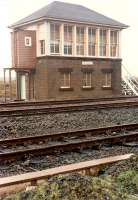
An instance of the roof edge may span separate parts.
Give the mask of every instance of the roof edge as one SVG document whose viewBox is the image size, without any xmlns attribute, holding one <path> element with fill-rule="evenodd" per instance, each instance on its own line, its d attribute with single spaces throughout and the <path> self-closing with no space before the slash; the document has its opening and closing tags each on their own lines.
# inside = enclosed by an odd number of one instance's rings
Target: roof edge
<svg viewBox="0 0 138 200">
<path fill-rule="evenodd" d="M 98 26 L 110 27 L 122 29 L 125 29 L 131 26 L 125 25 L 125 24 L 121 26 L 120 24 L 120 26 L 108 24 L 104 24 L 96 23 L 92 22 L 92 23 L 84 21 L 66 20 L 68 19 L 59 18 L 45 17 L 41 17 L 41 18 L 33 20 L 23 23 L 17 24 L 19 25 L 13 25 L 15 24 L 8 26 L 8 28 L 13 29 L 19 28 L 30 24 L 33 24 L 40 21 L 47 20 L 59 21 L 74 23 L 80 24 L 84 24 Z"/>
</svg>

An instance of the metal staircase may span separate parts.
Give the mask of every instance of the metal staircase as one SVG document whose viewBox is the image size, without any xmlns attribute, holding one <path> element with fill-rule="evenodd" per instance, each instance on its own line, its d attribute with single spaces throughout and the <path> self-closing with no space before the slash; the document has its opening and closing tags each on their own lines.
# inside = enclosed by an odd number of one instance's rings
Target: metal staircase
<svg viewBox="0 0 138 200">
<path fill-rule="evenodd" d="M 130 74 L 126 68 L 122 65 L 122 94 L 125 95 L 134 96 L 138 96 L 138 82 L 135 77 Z"/>
</svg>

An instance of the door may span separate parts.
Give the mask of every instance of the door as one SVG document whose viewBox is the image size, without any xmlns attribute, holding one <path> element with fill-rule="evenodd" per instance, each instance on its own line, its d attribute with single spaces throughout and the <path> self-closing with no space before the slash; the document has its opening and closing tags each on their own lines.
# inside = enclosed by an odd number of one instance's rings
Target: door
<svg viewBox="0 0 138 200">
<path fill-rule="evenodd" d="M 26 100 L 26 79 L 25 75 L 21 75 L 20 80 L 20 94 L 21 100 Z"/>
</svg>

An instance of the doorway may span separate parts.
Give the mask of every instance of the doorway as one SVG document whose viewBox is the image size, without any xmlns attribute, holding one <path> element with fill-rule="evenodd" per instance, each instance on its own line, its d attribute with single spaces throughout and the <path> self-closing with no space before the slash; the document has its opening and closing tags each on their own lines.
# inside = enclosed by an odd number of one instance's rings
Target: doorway
<svg viewBox="0 0 138 200">
<path fill-rule="evenodd" d="M 25 75 L 21 75 L 20 78 L 20 96 L 21 100 L 26 100 L 26 76 Z"/>
</svg>

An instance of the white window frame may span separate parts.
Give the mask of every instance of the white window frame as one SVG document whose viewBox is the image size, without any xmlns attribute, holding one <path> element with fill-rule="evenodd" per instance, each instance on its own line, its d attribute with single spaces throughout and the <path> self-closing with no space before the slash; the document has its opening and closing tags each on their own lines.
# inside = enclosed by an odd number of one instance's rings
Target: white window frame
<svg viewBox="0 0 138 200">
<path fill-rule="evenodd" d="M 40 44 L 40 55 L 45 55 L 45 40 L 39 40 Z"/>
<path fill-rule="evenodd" d="M 103 87 L 106 88 L 111 88 L 112 86 L 112 72 L 105 72 L 104 75 L 104 82 Z"/>
<path fill-rule="evenodd" d="M 73 26 L 68 24 L 64 24 L 64 55 L 72 55 L 73 53 Z M 67 41 L 65 41 L 65 27 L 67 28 L 67 33 L 66 31 L 67 36 L 66 37 L 67 37 Z M 71 33 L 71 42 L 70 39 L 69 40 L 70 36 L 69 33 L 70 35 L 69 28 L 70 26 L 72 30 Z M 67 49 L 67 53 L 65 53 L 65 47 Z M 71 53 L 69 53 L 69 49 L 71 48 Z"/>
<path fill-rule="evenodd" d="M 100 29 L 99 32 L 99 56 L 102 57 L 107 57 L 107 47 L 106 49 L 107 45 L 107 30 L 105 29 Z M 106 37 L 104 42 L 104 40 L 104 30 L 106 33 Z M 105 56 L 104 53 L 104 49 L 105 51 Z"/>
<path fill-rule="evenodd" d="M 50 23 L 50 52 L 51 56 L 52 54 L 56 55 L 54 54 L 59 55 L 60 54 L 60 24 L 56 23 Z M 52 24 L 54 27 L 54 40 L 51 38 L 51 28 Z M 55 29 L 56 26 L 59 26 L 59 37 L 57 40 L 56 37 L 56 30 L 55 32 L 56 27 Z M 54 52 L 51 52 L 51 46 L 52 44 L 54 48 Z M 56 45 L 58 45 L 59 52 L 56 52 Z"/>
<path fill-rule="evenodd" d="M 92 27 L 88 27 L 88 57 L 89 56 L 96 56 L 96 28 Z M 89 54 L 89 50 L 91 50 L 89 48 L 91 48 L 92 53 L 94 49 L 94 55 L 93 54 Z M 95 31 L 95 37 L 94 35 L 95 42 L 93 39 L 93 31 Z M 91 34 L 89 34 L 89 29 L 91 32 Z"/>
<path fill-rule="evenodd" d="M 83 88 L 92 88 L 92 72 L 83 72 Z M 85 84 L 84 85 L 84 83 L 85 83 Z"/>
<path fill-rule="evenodd" d="M 60 88 L 64 89 L 65 88 L 71 88 L 71 72 L 63 72 L 62 75 L 63 77 L 62 82 L 63 80 L 62 84 Z"/>
<path fill-rule="evenodd" d="M 76 26 L 76 55 L 79 56 L 84 56 L 85 52 L 85 41 L 84 43 L 85 37 L 85 27 L 83 26 Z M 82 33 L 81 34 L 82 30 L 83 28 L 83 41 L 81 41 L 81 37 Z M 77 31 L 78 27 L 80 29 L 79 34 L 78 36 Z M 81 54 L 81 48 L 83 48 L 83 54 Z"/>
<path fill-rule="evenodd" d="M 119 55 L 119 31 L 117 30 L 110 30 L 110 53 L 110 57 L 118 57 Z M 113 33 L 113 43 L 111 40 L 112 40 L 111 33 Z M 113 55 L 114 49 L 115 47 L 115 55 Z M 117 38 L 115 38 L 115 32 L 117 35 L 116 34 Z"/>
<path fill-rule="evenodd" d="M 25 46 L 27 47 L 31 47 L 32 45 L 32 40 L 31 36 L 25 36 Z"/>
</svg>

